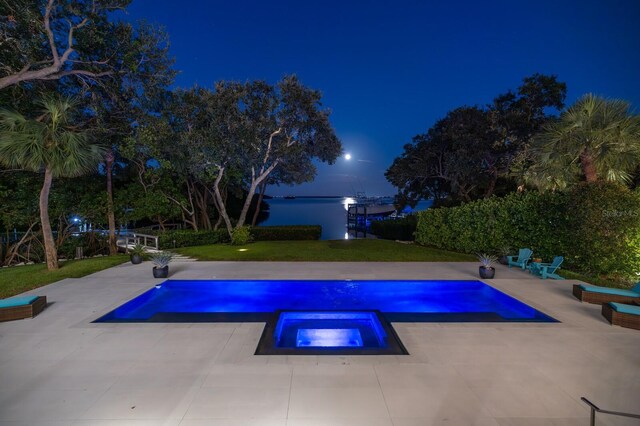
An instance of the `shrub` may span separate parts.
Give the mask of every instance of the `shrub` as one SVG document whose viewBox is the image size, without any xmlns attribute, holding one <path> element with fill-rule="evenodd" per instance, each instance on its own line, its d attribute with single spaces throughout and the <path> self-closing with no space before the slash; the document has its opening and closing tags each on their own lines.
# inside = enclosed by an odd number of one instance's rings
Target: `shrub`
<svg viewBox="0 0 640 426">
<path fill-rule="evenodd" d="M 567 266 L 576 270 L 598 275 L 631 279 L 640 268 L 640 196 L 623 186 L 609 183 L 585 184 L 574 187 L 566 192 L 546 192 L 512 193 L 503 198 L 493 198 L 471 202 L 457 207 L 432 209 L 420 213 L 415 237 L 418 243 L 445 249 L 469 253 L 478 252 L 499 253 L 501 247 L 507 246 L 515 248 L 530 247 L 536 256 L 548 260 L 557 255 L 563 255 Z"/>
<path fill-rule="evenodd" d="M 77 235 L 72 235 L 65 239 L 62 244 L 58 248 L 58 256 L 63 258 L 74 259 L 76 255 L 76 248 L 82 246 L 83 256 L 88 257 L 100 254 L 108 254 L 108 237 L 94 232 L 88 232 Z"/>
<path fill-rule="evenodd" d="M 640 271 L 640 195 L 630 191 L 623 185 L 599 183 L 597 184 L 581 184 L 568 194 L 567 207 L 570 211 L 568 221 L 571 232 L 571 253 L 584 272 L 611 277 L 636 277 L 635 273 Z"/>
<path fill-rule="evenodd" d="M 192 246 L 215 244 L 229 241 L 229 237 L 226 229 L 219 229 L 217 230 L 204 231 L 182 230 L 176 230 L 166 231 L 160 234 L 159 235 L 159 244 L 160 248 L 165 249 Z"/>
<path fill-rule="evenodd" d="M 219 229 L 214 231 L 172 230 L 166 231 L 158 234 L 160 248 L 167 249 L 182 247 L 214 244 L 231 242 L 231 240 L 226 229 Z M 317 240 L 321 237 L 322 228 L 318 225 L 297 225 L 295 226 L 263 226 L 247 228 L 250 234 L 250 238 L 256 241 L 283 240 Z"/>
<path fill-rule="evenodd" d="M 250 230 L 248 226 L 243 226 L 233 230 L 231 238 L 231 245 L 244 245 L 248 243 L 250 239 L 251 235 Z"/>
<path fill-rule="evenodd" d="M 417 215 L 412 214 L 407 216 L 404 218 L 373 221 L 371 224 L 371 233 L 382 239 L 408 241 L 412 241 L 415 239 L 414 234 L 416 230 L 418 219 Z"/>
<path fill-rule="evenodd" d="M 292 226 L 260 226 L 251 228 L 251 233 L 255 241 L 291 240 L 319 240 L 322 232 L 322 227 L 319 225 L 296 225 Z"/>
</svg>

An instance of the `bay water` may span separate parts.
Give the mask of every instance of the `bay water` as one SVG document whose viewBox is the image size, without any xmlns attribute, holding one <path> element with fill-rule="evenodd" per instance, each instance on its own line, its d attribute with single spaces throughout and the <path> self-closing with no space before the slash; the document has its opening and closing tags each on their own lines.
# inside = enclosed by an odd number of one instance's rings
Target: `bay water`
<svg viewBox="0 0 640 426">
<path fill-rule="evenodd" d="M 353 238 L 347 232 L 347 206 L 356 202 L 354 198 L 346 197 L 297 197 L 293 199 L 275 198 L 265 200 L 269 205 L 269 214 L 266 220 L 259 225 L 264 226 L 291 225 L 322 225 L 322 232 L 321 239 L 326 240 L 344 239 Z M 431 200 L 423 200 L 418 203 L 414 211 L 426 210 L 431 204 Z"/>
</svg>

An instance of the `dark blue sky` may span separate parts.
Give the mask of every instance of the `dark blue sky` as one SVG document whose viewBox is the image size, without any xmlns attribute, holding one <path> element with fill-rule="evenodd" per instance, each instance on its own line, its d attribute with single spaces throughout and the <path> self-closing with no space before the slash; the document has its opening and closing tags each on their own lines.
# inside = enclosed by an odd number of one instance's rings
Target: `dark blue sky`
<svg viewBox="0 0 640 426">
<path fill-rule="evenodd" d="M 342 195 L 364 190 L 369 195 L 392 195 L 396 190 L 383 178 L 384 171 L 414 135 L 424 132 L 448 111 L 462 105 L 487 104 L 498 94 L 517 87 L 525 76 L 538 72 L 556 75 L 568 84 L 568 105 L 587 92 L 626 99 L 640 110 L 640 0 L 509 1 L 257 1 L 135 0 L 129 9 L 130 18 L 147 20 L 165 26 L 170 36 L 179 75 L 175 85 L 187 87 L 196 84 L 210 87 L 216 80 L 244 80 L 260 79 L 275 82 L 287 74 L 296 73 L 304 84 L 323 91 L 323 104 L 332 110 L 332 122 L 347 152 L 353 155 L 351 162 L 340 158 L 334 166 L 319 166 L 315 183 L 294 187 L 271 188 L 268 193 L 284 195 Z"/>
</svg>

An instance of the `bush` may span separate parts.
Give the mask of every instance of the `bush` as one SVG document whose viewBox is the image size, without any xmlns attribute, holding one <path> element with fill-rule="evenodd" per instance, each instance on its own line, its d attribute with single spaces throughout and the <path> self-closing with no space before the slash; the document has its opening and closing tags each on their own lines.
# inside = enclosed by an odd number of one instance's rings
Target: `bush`
<svg viewBox="0 0 640 426">
<path fill-rule="evenodd" d="M 473 202 L 456 207 L 432 209 L 419 213 L 416 237 L 418 243 L 444 249 L 469 253 L 480 252 L 498 253 L 501 247 L 507 246 L 515 248 L 530 247 L 536 256 L 549 261 L 554 255 L 564 255 L 565 265 L 578 271 L 601 276 L 616 277 L 629 280 L 640 270 L 640 196 L 623 186 L 609 183 L 588 184 L 584 183 L 564 192 L 535 192 L 510 194 L 503 198 L 492 198 Z"/>
<path fill-rule="evenodd" d="M 244 245 L 248 243 L 250 239 L 251 235 L 250 230 L 248 226 L 243 226 L 233 230 L 231 238 L 231 245 Z"/>
<path fill-rule="evenodd" d="M 216 230 L 204 231 L 182 230 L 176 230 L 166 231 L 160 234 L 159 235 L 159 247 L 162 249 L 168 249 L 182 247 L 204 245 L 215 244 L 229 241 L 229 237 L 226 229 L 220 229 Z"/>
<path fill-rule="evenodd" d="M 161 249 L 167 249 L 183 247 L 224 243 L 230 242 L 231 240 L 226 229 L 222 228 L 214 231 L 172 230 L 166 231 L 158 234 L 159 238 L 159 245 Z M 298 225 L 294 226 L 275 226 L 253 227 L 246 227 L 250 234 L 248 238 L 257 241 L 286 240 L 316 240 L 320 239 L 322 228 L 318 225 Z"/>
<path fill-rule="evenodd" d="M 58 256 L 67 259 L 74 259 L 76 255 L 76 247 L 82 247 L 84 257 L 90 257 L 99 254 L 109 254 L 108 243 L 108 237 L 94 232 L 87 232 L 76 236 L 72 235 L 65 239 L 62 244 L 58 248 Z"/>
<path fill-rule="evenodd" d="M 296 225 L 294 226 L 260 226 L 251 228 L 251 233 L 255 241 L 266 241 L 289 240 L 319 240 L 322 232 L 322 227 L 319 225 Z"/>
<path fill-rule="evenodd" d="M 581 271 L 616 278 L 633 277 L 637 280 L 636 272 L 640 272 L 640 196 L 619 185 L 607 184 L 588 185 L 583 184 L 568 194 L 567 207 L 570 211 L 569 218 L 570 239 L 567 244 L 576 260 L 581 266 Z"/>
<path fill-rule="evenodd" d="M 416 230 L 418 219 L 417 215 L 412 214 L 407 216 L 404 218 L 373 221 L 371 224 L 371 233 L 382 239 L 408 241 L 412 241 L 415 239 L 414 234 Z"/>
</svg>

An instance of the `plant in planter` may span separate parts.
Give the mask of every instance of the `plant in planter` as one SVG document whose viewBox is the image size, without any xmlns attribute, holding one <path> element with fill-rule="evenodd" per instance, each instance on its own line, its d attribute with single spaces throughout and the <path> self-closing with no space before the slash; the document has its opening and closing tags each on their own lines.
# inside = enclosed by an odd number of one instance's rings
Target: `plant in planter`
<svg viewBox="0 0 640 426">
<path fill-rule="evenodd" d="M 497 257 L 492 255 L 484 254 L 478 254 L 478 258 L 482 264 L 479 268 L 479 273 L 481 278 L 486 279 L 490 279 L 494 278 L 495 274 L 495 268 L 491 265 L 497 261 Z"/>
<path fill-rule="evenodd" d="M 511 253 L 511 248 L 507 246 L 506 246 L 499 248 L 498 253 L 499 253 L 498 262 L 503 265 L 508 265 L 508 260 L 507 256 Z"/>
<path fill-rule="evenodd" d="M 131 263 L 134 264 L 139 264 L 143 261 L 143 257 L 145 252 L 144 247 L 142 244 L 136 244 L 130 249 L 129 250 Z"/>
<path fill-rule="evenodd" d="M 151 255 L 151 260 L 154 264 L 153 271 L 153 276 L 156 278 L 168 278 L 168 266 L 171 260 L 172 260 L 173 254 L 169 252 L 165 252 L 159 251 Z"/>
</svg>

